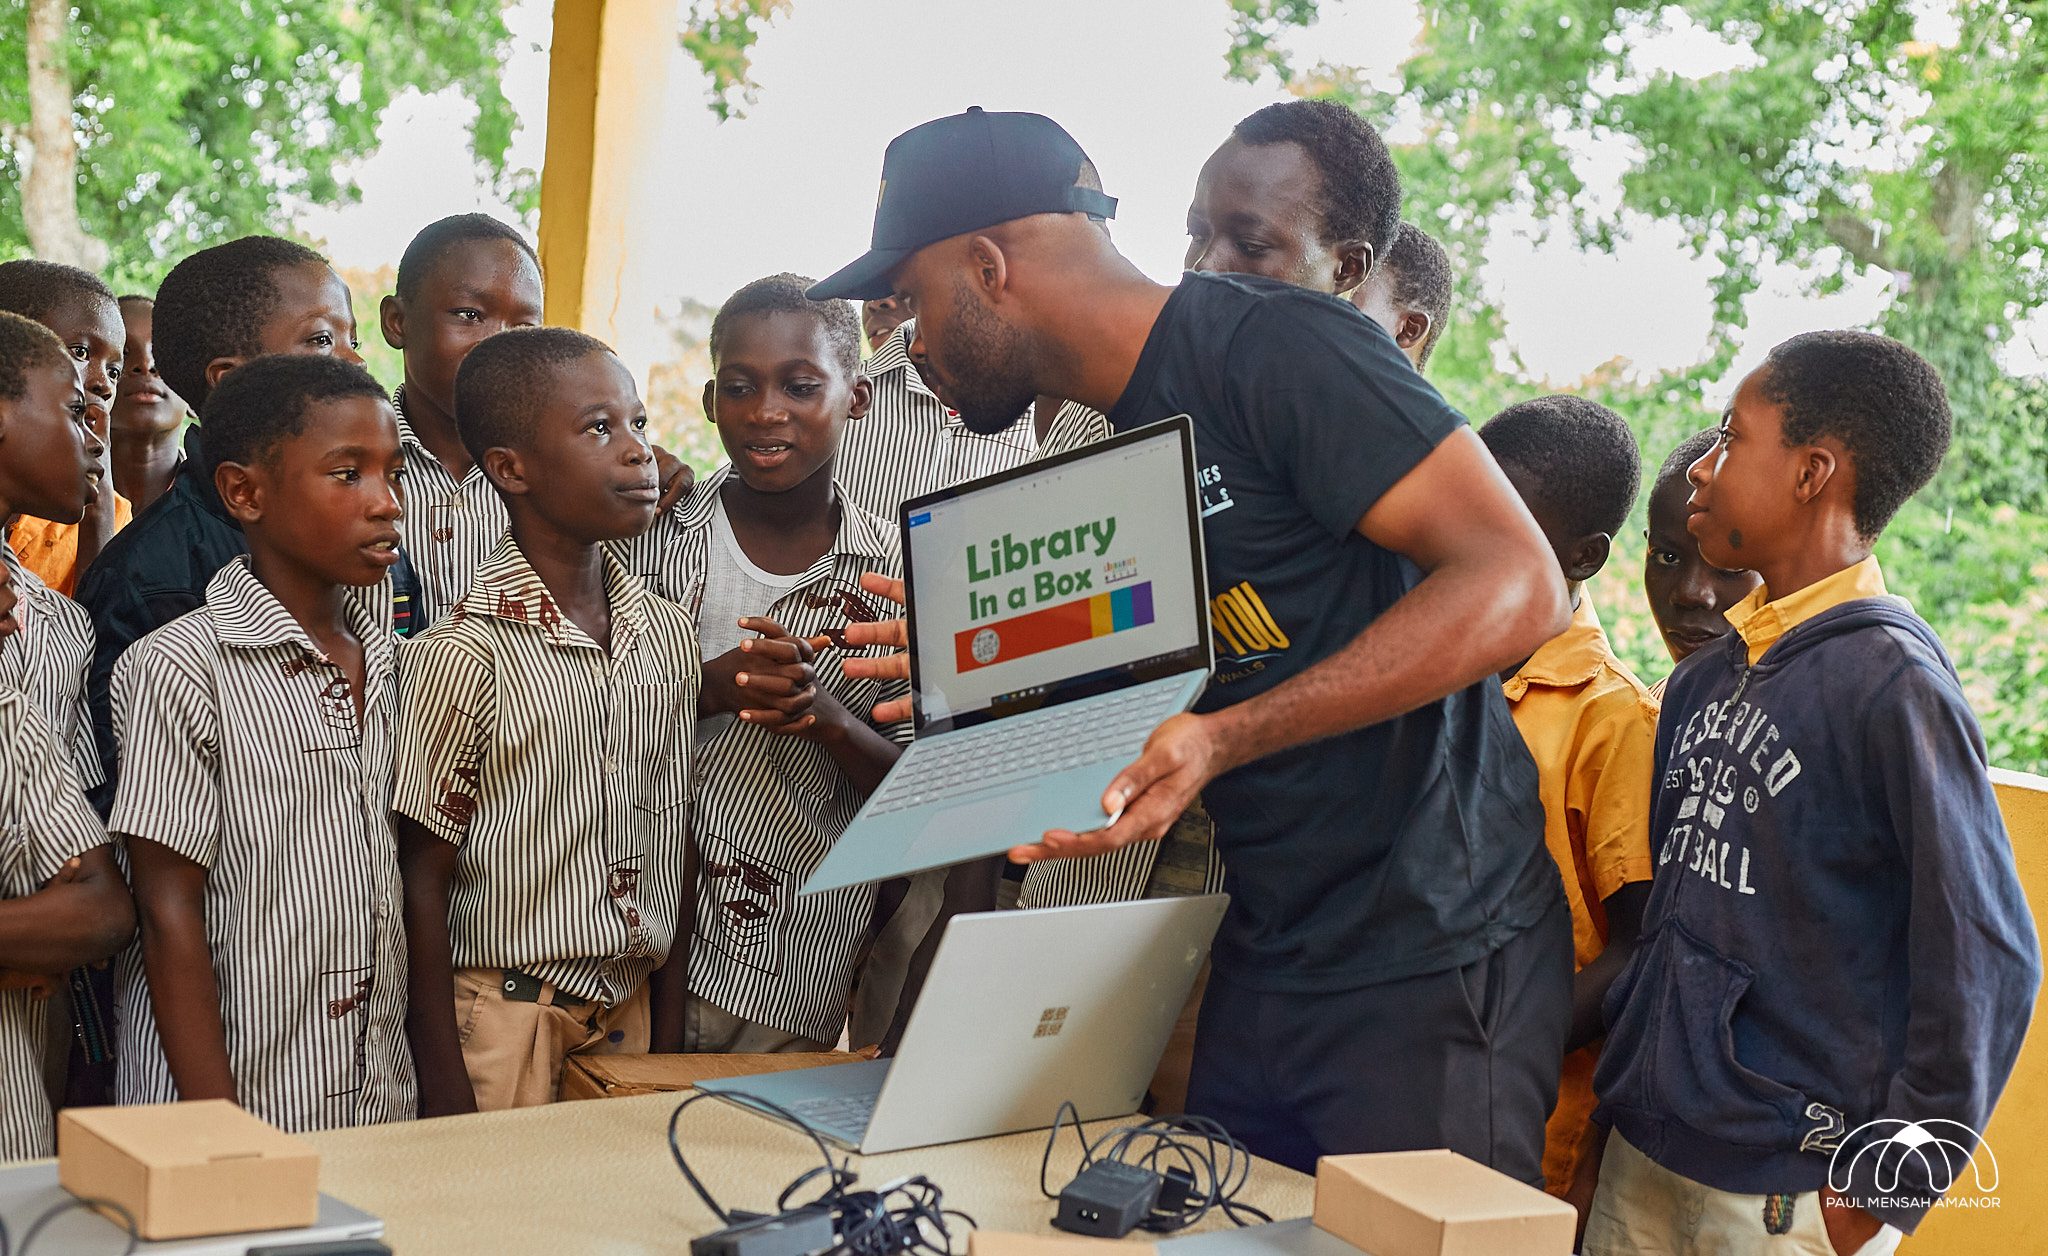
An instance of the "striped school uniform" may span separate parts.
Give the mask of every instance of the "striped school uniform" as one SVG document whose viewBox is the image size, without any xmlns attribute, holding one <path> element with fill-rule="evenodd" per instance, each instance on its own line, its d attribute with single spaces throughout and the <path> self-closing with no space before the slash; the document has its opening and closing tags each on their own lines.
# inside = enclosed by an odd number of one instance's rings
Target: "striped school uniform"
<svg viewBox="0 0 2048 1256">
<path fill-rule="evenodd" d="M 34 893 L 56 875 L 67 861 L 105 844 L 107 836 L 78 786 L 72 766 L 34 701 L 12 686 L 0 685 L 0 898 L 22 898 Z M 0 991 L 0 1162 L 48 1156 L 54 1153 L 52 1116 L 42 1070 L 49 1031 L 46 1004 L 27 991 Z"/>
<path fill-rule="evenodd" d="M 93 629 L 84 607 L 52 589 L 22 565 L 11 548 L 0 546 L 0 565 L 4 565 L 4 578 L 17 592 L 16 617 L 20 630 L 0 643 L 0 684 L 20 690 L 36 707 L 71 762 L 83 788 L 89 791 L 103 782 L 104 775 L 95 743 L 84 691 L 94 648 Z"/>
<path fill-rule="evenodd" d="M 406 957 L 395 846 L 389 822 L 396 689 L 389 595 L 374 588 L 344 599 L 345 610 L 364 651 L 365 687 L 359 720 L 347 679 L 238 556 L 208 582 L 205 606 L 144 637 L 122 657 L 112 683 L 123 768 L 109 825 L 126 843 L 146 838 L 206 867 L 205 929 L 219 991 L 228 1058 L 242 1107 L 287 1131 L 307 1131 L 408 1119 L 416 1111 L 416 1085 L 405 1033 Z M 117 1099 L 123 1103 L 167 1102 L 179 1097 L 162 1049 L 139 947 L 131 947 L 116 961 Z"/>
<path fill-rule="evenodd" d="M 876 888 L 863 886 L 798 897 L 797 889 L 823 859 L 866 799 L 818 743 L 722 717 L 694 752 L 696 833 L 700 862 L 690 974 L 691 994 L 736 1018 L 830 1045 L 845 1025 L 856 959 L 870 932 Z M 856 616 L 875 608 L 859 582 L 866 572 L 898 577 L 903 566 L 893 530 L 851 502 L 841 487 L 841 522 L 834 543 L 774 602 L 744 612 L 772 619 L 794 636 L 818 637 L 849 623 L 849 596 Z M 713 527 L 720 491 L 734 473 L 728 465 L 698 485 L 634 545 L 629 560 L 651 590 L 697 614 L 710 568 L 744 562 L 726 529 Z M 815 659 L 816 684 L 861 718 L 877 703 L 907 694 L 908 684 L 846 678 L 841 648 L 827 647 Z M 910 741 L 910 725 L 901 722 L 878 730 L 901 745 Z M 704 626 L 706 639 L 724 626 Z"/>
<path fill-rule="evenodd" d="M 510 522 L 502 501 L 478 463 L 458 480 L 418 438 L 406 419 L 403 387 L 393 395 L 406 471 L 400 491 L 405 510 L 397 523 L 403 547 L 413 564 L 420 582 L 423 619 L 430 624 L 437 621 L 466 594 L 478 568 L 496 548 Z"/>
<path fill-rule="evenodd" d="M 609 654 L 562 612 L 509 533 L 477 572 L 468 594 L 404 650 L 394 809 L 460 849 L 448 908 L 454 968 L 514 970 L 576 998 L 615 1008 L 634 995 L 668 954 L 679 915 L 689 830 L 689 760 L 699 681 L 695 632 L 682 609 L 652 596 L 608 553 L 605 562 L 612 639 Z"/>
</svg>

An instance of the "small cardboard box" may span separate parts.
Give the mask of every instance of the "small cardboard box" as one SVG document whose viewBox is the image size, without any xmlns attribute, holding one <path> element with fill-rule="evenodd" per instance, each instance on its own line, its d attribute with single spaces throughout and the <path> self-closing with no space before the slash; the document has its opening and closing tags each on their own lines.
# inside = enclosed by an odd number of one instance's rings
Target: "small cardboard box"
<svg viewBox="0 0 2048 1256">
<path fill-rule="evenodd" d="M 855 1062 L 863 1057 L 848 1052 L 722 1055 L 718 1054 L 573 1055 L 568 1058 L 559 1093 L 560 1100 L 615 1098 L 688 1090 L 700 1081 Z"/>
<path fill-rule="evenodd" d="M 1314 1224 L 1375 1256 L 1572 1256 L 1577 1216 L 1573 1206 L 1447 1149 L 1324 1157 L 1317 1168 Z"/>
<path fill-rule="evenodd" d="M 314 1148 L 221 1099 L 158 1105 L 72 1109 L 61 1112 L 57 1131 L 60 1185 L 75 1196 L 118 1203 L 134 1217 L 142 1239 L 155 1240 L 307 1227 L 317 1221 L 319 1157 Z"/>
<path fill-rule="evenodd" d="M 981 1230 L 971 1230 L 968 1236 L 968 1256 L 1155 1256 L 1156 1246 L 1148 1242 L 1120 1241 L 1076 1235 L 1044 1236 Z"/>
</svg>

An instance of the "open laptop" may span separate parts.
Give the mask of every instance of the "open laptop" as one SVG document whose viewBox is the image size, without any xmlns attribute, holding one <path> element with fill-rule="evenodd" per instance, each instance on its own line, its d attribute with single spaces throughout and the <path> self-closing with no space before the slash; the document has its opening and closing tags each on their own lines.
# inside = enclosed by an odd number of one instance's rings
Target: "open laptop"
<svg viewBox="0 0 2048 1256">
<path fill-rule="evenodd" d="M 1161 722 L 1194 704 L 1214 663 L 1190 420 L 1182 415 L 1074 452 L 911 500 L 903 508 L 902 527 L 916 738 L 801 889 L 808 894 L 976 859 L 1036 839 L 1048 829 L 1092 830 L 1108 822 L 1101 795 Z"/>
<path fill-rule="evenodd" d="M 786 1110 L 822 1137 L 846 1149 L 870 1154 L 1049 1127 L 1062 1102 L 1072 1102 L 1085 1121 L 1137 1111 L 1223 917 L 1227 896 L 1212 895 L 1077 907 L 960 915 L 950 921 L 895 1058 L 698 1083 L 696 1088 L 744 1105 L 759 1098 Z"/>
</svg>

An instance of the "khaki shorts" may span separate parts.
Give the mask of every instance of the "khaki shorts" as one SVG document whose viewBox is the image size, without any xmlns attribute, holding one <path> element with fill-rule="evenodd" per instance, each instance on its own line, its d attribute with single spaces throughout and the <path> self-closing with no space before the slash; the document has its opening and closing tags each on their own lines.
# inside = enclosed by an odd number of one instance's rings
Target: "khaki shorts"
<svg viewBox="0 0 2048 1256">
<path fill-rule="evenodd" d="M 567 1057 L 573 1054 L 645 1054 L 650 1046 L 649 992 L 645 982 L 625 1001 L 614 1006 L 571 998 L 542 982 L 533 1001 L 506 997 L 506 972 L 498 969 L 458 969 L 454 975 L 455 1017 L 464 1060 L 480 1112 L 555 1103 Z"/>
<path fill-rule="evenodd" d="M 1791 1197 L 1789 1225 L 1783 1233 L 1772 1234 L 1765 1221 L 1766 1196 L 1721 1192 L 1662 1168 L 1615 1133 L 1608 1140 L 1582 1246 L 1583 1256 L 1838 1256 L 1826 1232 L 1818 1191 Z M 1901 1231 L 1887 1225 L 1854 1256 L 1891 1256 L 1904 1237 Z"/>
</svg>

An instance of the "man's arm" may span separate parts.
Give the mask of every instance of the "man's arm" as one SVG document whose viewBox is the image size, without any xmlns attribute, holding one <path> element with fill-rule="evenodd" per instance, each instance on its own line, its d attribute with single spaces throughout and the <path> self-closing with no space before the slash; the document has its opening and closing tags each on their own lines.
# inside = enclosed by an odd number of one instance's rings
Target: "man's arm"
<svg viewBox="0 0 2048 1256">
<path fill-rule="evenodd" d="M 70 860 L 59 876 L 33 895 L 0 901 L 0 969 L 33 974 L 57 974 L 110 957 L 134 935 L 135 919 L 134 904 L 112 856 L 112 847 L 104 844 Z"/>
<path fill-rule="evenodd" d="M 1451 694 L 1523 660 L 1569 624 L 1569 605 L 1557 564 L 1533 519 L 1473 431 L 1460 427 L 1373 503 L 1356 526 L 1359 533 L 1387 550 L 1410 558 L 1426 576 L 1339 652 L 1254 698 L 1208 715 L 1177 715 L 1155 731 L 1139 760 L 1112 780 L 1102 803 L 1114 822 L 1090 833 L 1048 832 L 1038 845 L 1016 848 L 1009 857 L 1020 862 L 1095 854 L 1141 840 L 1157 840 L 1213 777 L 1278 751 L 1381 722 Z"/>
<path fill-rule="evenodd" d="M 132 835 L 127 840 L 141 922 L 141 950 L 161 1046 L 181 1100 L 237 1099 L 236 1084 L 228 1059 L 219 988 L 206 935 L 205 895 L 208 871 L 203 865 L 156 842 Z"/>
<path fill-rule="evenodd" d="M 405 815 L 392 814 L 403 886 L 404 916 L 408 946 L 408 998 L 407 1033 L 413 1052 L 418 1080 L 420 1117 L 430 1117 L 477 1111 L 476 1099 L 463 1056 L 454 1014 L 454 981 L 448 911 L 450 891 L 460 849 Z"/>
</svg>

